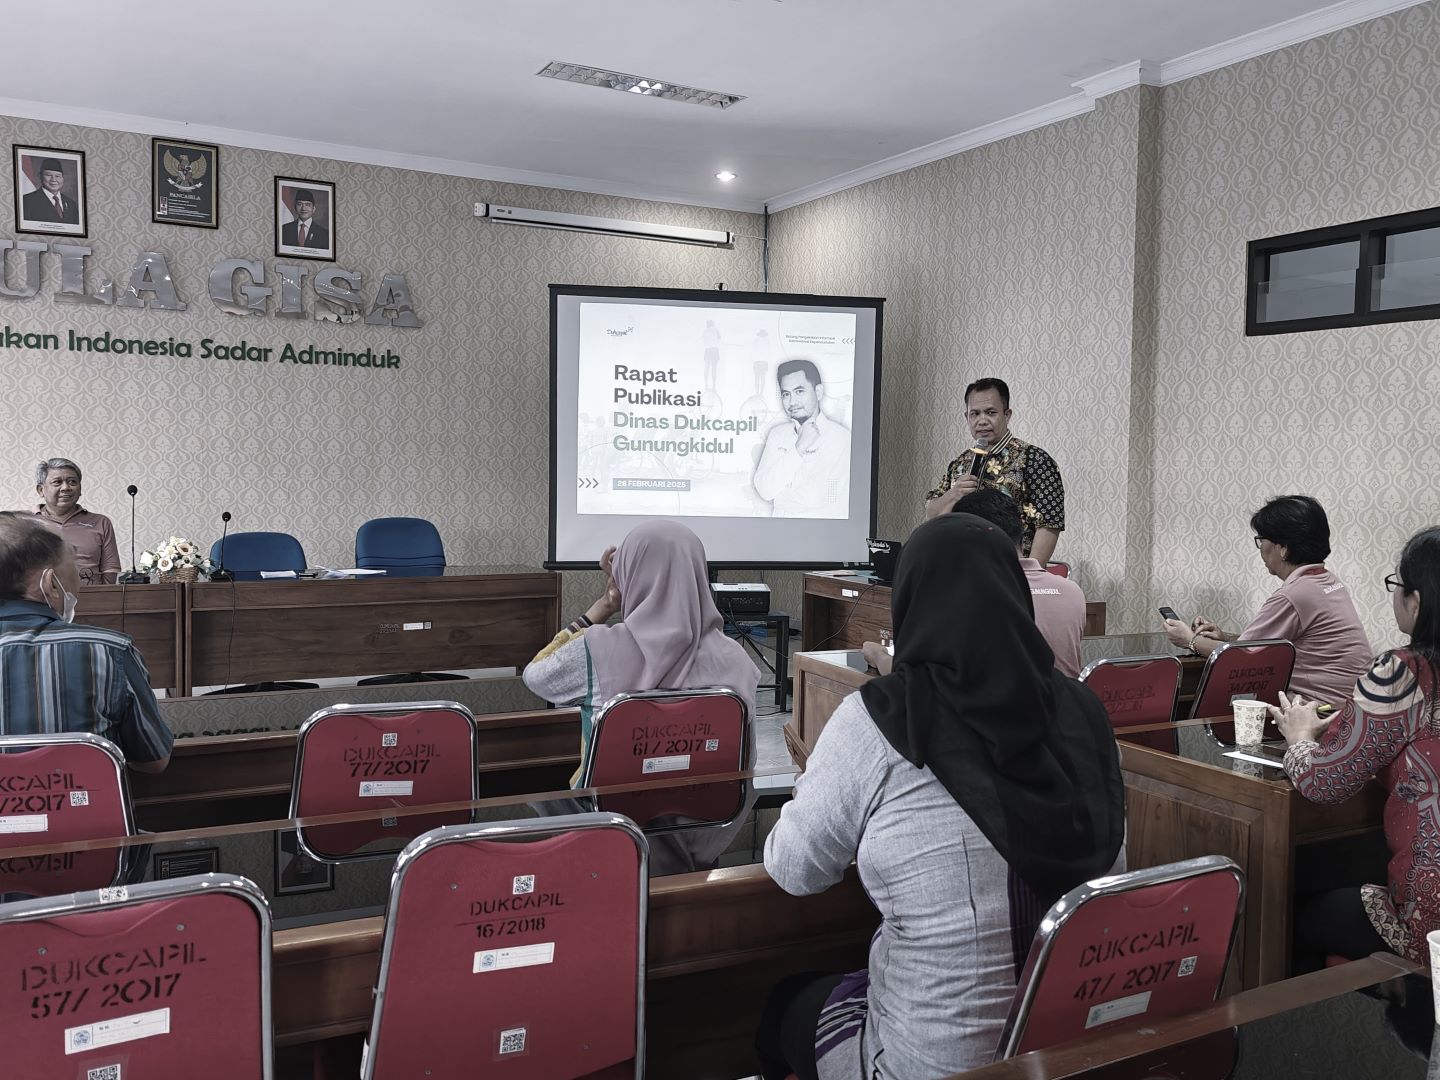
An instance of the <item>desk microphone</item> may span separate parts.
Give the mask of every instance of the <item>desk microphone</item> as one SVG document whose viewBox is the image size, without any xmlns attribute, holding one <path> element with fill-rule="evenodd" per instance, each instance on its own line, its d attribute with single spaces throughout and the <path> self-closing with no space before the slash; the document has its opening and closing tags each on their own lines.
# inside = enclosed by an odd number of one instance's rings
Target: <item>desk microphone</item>
<svg viewBox="0 0 1440 1080">
<path fill-rule="evenodd" d="M 125 585 L 136 584 L 144 584 L 149 582 L 149 574 L 138 571 L 136 564 L 136 543 L 135 539 L 136 521 L 136 507 L 135 500 L 138 490 L 136 485 L 130 484 L 126 490 L 132 501 L 131 528 L 131 544 L 132 564 L 130 570 L 120 575 L 117 580 L 119 584 Z"/>
<path fill-rule="evenodd" d="M 224 550 L 226 537 L 228 533 L 228 525 L 232 517 L 230 511 L 224 511 L 221 516 L 222 522 L 222 537 L 219 548 L 218 566 L 212 570 L 209 576 L 211 581 L 234 581 L 233 574 L 224 569 Z"/>
</svg>

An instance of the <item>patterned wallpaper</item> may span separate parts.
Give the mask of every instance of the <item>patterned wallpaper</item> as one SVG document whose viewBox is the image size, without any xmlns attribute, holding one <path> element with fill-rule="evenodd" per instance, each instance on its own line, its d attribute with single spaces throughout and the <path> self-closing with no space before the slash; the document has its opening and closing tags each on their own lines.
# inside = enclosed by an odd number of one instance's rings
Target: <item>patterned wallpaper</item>
<svg viewBox="0 0 1440 1080">
<path fill-rule="evenodd" d="M 1440 4 L 1429 3 L 1166 88 L 1134 88 L 1101 100 L 1091 113 L 787 210 L 771 219 L 773 289 L 887 296 L 879 532 L 900 536 L 921 519 L 923 494 L 967 441 L 960 393 L 971 378 L 998 374 L 1013 385 L 1016 432 L 1053 452 L 1067 478 L 1069 527 L 1059 549 L 1091 598 L 1107 600 L 1114 630 L 1152 627 L 1156 601 L 1238 627 L 1273 588 L 1248 543 L 1247 515 L 1272 493 L 1312 492 L 1332 511 L 1336 570 L 1350 583 L 1376 646 L 1395 637 L 1380 579 L 1406 535 L 1440 518 L 1440 395 L 1434 322 L 1251 339 L 1243 337 L 1243 244 L 1252 238 L 1437 204 L 1440 148 L 1432 136 L 1440 119 Z M 58 260 L 47 256 L 43 293 L 31 301 L 0 300 L 0 325 L 224 340 L 390 348 L 404 355 L 402 374 L 213 361 L 0 351 L 6 422 L 0 426 L 0 476 L 9 476 L 12 503 L 28 504 L 32 462 L 51 452 L 75 457 L 87 467 L 87 503 L 123 521 L 125 483 L 141 484 L 141 540 L 177 531 L 213 540 L 219 510 L 233 510 L 238 528 L 285 528 L 301 537 L 313 562 L 348 562 L 355 527 L 368 515 L 415 512 L 438 522 L 453 563 L 537 562 L 545 554 L 548 367 L 547 282 L 759 288 L 759 242 L 744 238 L 730 251 L 495 226 L 470 217 L 470 203 L 489 200 L 760 233 L 756 217 L 222 147 L 222 228 L 212 232 L 149 223 L 148 137 L 0 117 L 7 141 L 88 151 L 93 270 L 123 279 L 137 250 L 166 251 L 192 309 L 184 314 L 58 307 Z M 271 258 L 271 177 L 277 174 L 338 182 L 340 265 L 364 271 L 368 297 L 382 271 L 405 271 L 427 325 L 419 331 L 229 317 L 212 306 L 203 291 L 209 264 L 225 255 Z M 799 612 L 799 575 L 770 574 L 778 606 Z M 597 575 L 567 574 L 567 611 L 589 602 Z"/>
<path fill-rule="evenodd" d="M 1053 452 L 1066 476 L 1069 522 L 1056 556 L 1072 563 L 1089 598 L 1108 601 L 1112 630 L 1153 628 L 1158 601 L 1239 630 L 1273 588 L 1250 543 L 1248 515 L 1272 494 L 1313 493 L 1331 512 L 1335 569 L 1349 583 L 1376 648 L 1397 640 L 1381 578 L 1412 531 L 1440 521 L 1440 328 L 1431 322 L 1250 339 L 1244 337 L 1244 243 L 1253 238 L 1430 206 L 1440 202 L 1440 79 L 1440 6 L 1433 2 L 1169 87 L 1131 89 L 1100 101 L 1095 112 L 781 212 L 771 222 L 774 288 L 872 292 L 889 297 L 882 424 L 881 531 L 898 536 L 920 521 L 922 495 L 967 437 L 959 398 L 966 381 L 999 374 L 1013 386 L 1016 432 Z"/>
<path fill-rule="evenodd" d="M 1135 621 L 1146 554 L 1126 549 L 1136 436 L 1127 424 L 1135 358 L 1133 321 L 1137 216 L 1137 143 L 1142 114 L 1153 112 L 1152 90 L 1136 88 L 1102 100 L 1094 112 L 781 212 L 771 222 L 772 287 L 780 290 L 865 293 L 888 297 L 882 381 L 880 533 L 902 537 L 923 518 L 923 499 L 953 457 L 971 444 L 963 416 L 965 384 L 982 376 L 1001 376 L 1011 385 L 1015 433 L 1048 449 L 1061 466 L 1067 489 L 1067 527 L 1056 556 L 1071 563 L 1088 596 L 1109 602 L 1112 622 Z"/>
<path fill-rule="evenodd" d="M 1155 591 L 1183 613 L 1206 612 L 1237 630 L 1277 583 L 1264 573 L 1250 539 L 1248 516 L 1271 495 L 1302 491 L 1318 498 L 1331 517 L 1334 569 L 1349 586 L 1376 650 L 1400 642 L 1381 577 L 1392 571 L 1403 540 L 1423 526 L 1440 523 L 1440 322 L 1418 322 L 1257 338 L 1244 338 L 1244 243 L 1250 239 L 1440 204 L 1440 78 L 1440 5 L 1426 4 L 1164 89 L 1160 148 L 1161 234 L 1156 265 L 1158 309 L 1155 394 Z"/>
<path fill-rule="evenodd" d="M 85 469 L 84 504 L 108 515 L 126 532 L 126 484 L 140 485 L 138 539 L 143 546 L 177 531 L 206 544 L 218 537 L 220 511 L 233 511 L 233 529 L 279 529 L 299 536 L 312 563 L 351 565 L 355 528 L 372 515 L 417 514 L 438 524 L 451 564 L 539 563 L 547 554 L 549 282 L 757 290 L 761 283 L 761 220 L 755 215 L 487 182 L 222 146 L 220 228 L 216 231 L 152 224 L 148 207 L 150 139 L 145 135 L 0 117 L 0 142 L 85 150 L 88 167 L 92 290 L 103 272 L 123 286 L 138 251 L 165 252 L 189 310 L 182 313 L 55 305 L 60 259 L 46 254 L 41 294 L 24 302 L 0 298 L 0 326 L 146 337 L 355 349 L 391 349 L 403 356 L 400 373 L 359 369 L 193 359 L 0 350 L 0 489 L 11 507 L 32 504 L 34 462 L 54 454 L 74 458 Z M 226 315 L 208 300 L 207 277 L 212 263 L 227 256 L 259 258 L 274 275 L 272 189 L 275 175 L 335 182 L 339 208 L 337 265 L 362 271 L 367 301 L 385 271 L 405 272 L 425 326 L 419 330 Z M 731 250 L 496 225 L 471 216 L 476 200 L 728 230 L 744 235 Z M 599 574 L 567 575 L 567 608 L 590 601 Z M 15 238 L 10 168 L 0 179 L 0 235 Z M 11 251 L 11 282 L 22 267 Z M 316 301 L 307 283 L 306 308 Z"/>
</svg>

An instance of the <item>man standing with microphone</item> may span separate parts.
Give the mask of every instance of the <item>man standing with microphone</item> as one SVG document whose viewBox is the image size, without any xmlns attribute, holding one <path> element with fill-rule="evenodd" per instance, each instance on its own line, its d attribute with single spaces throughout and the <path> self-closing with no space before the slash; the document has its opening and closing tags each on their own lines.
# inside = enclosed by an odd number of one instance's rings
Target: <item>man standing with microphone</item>
<svg viewBox="0 0 1440 1080">
<path fill-rule="evenodd" d="M 1023 526 L 1022 557 L 1034 558 L 1043 566 L 1051 560 L 1061 532 L 1065 528 L 1063 480 L 1054 459 L 1042 449 L 1019 439 L 1008 429 L 1012 414 L 1009 388 L 1003 380 L 984 377 L 968 385 L 965 392 L 966 418 L 975 446 L 951 461 L 938 487 L 927 493 L 926 519 L 950 512 L 962 497 L 981 488 L 999 489 L 1014 499 L 1020 509 Z"/>
</svg>

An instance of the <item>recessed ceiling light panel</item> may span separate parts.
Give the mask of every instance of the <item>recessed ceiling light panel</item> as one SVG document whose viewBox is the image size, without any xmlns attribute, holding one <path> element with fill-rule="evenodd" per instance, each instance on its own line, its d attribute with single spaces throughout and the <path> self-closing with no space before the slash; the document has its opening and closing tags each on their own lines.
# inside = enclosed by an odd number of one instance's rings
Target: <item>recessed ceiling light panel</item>
<svg viewBox="0 0 1440 1080">
<path fill-rule="evenodd" d="M 736 179 L 737 175 L 733 172 L 728 170 L 723 170 L 715 174 L 715 178 L 720 181 L 728 183 Z"/>
<path fill-rule="evenodd" d="M 537 72 L 539 76 L 600 87 L 645 96 L 661 98 L 724 109 L 744 99 L 744 96 L 684 86 L 650 77 L 643 77 L 582 65 L 553 61 Z"/>
</svg>

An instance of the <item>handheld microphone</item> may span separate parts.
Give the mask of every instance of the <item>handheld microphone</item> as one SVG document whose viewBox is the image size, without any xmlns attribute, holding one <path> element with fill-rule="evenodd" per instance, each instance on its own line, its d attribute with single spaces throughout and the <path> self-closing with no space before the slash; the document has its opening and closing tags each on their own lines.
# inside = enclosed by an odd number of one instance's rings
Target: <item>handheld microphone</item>
<svg viewBox="0 0 1440 1080">
<path fill-rule="evenodd" d="M 224 553 L 225 541 L 228 534 L 228 525 L 232 517 L 230 511 L 224 511 L 221 516 L 222 522 L 222 536 L 219 548 L 218 566 L 212 570 L 209 576 L 211 581 L 234 581 L 233 574 L 224 569 Z"/>
<path fill-rule="evenodd" d="M 132 564 L 130 570 L 118 576 L 118 583 L 123 585 L 138 584 L 144 584 L 149 582 L 149 574 L 138 571 L 136 564 L 136 543 L 135 539 L 136 525 L 136 507 L 135 498 L 138 492 L 137 486 L 131 483 L 126 490 L 132 501 L 131 526 L 131 544 Z"/>
</svg>

